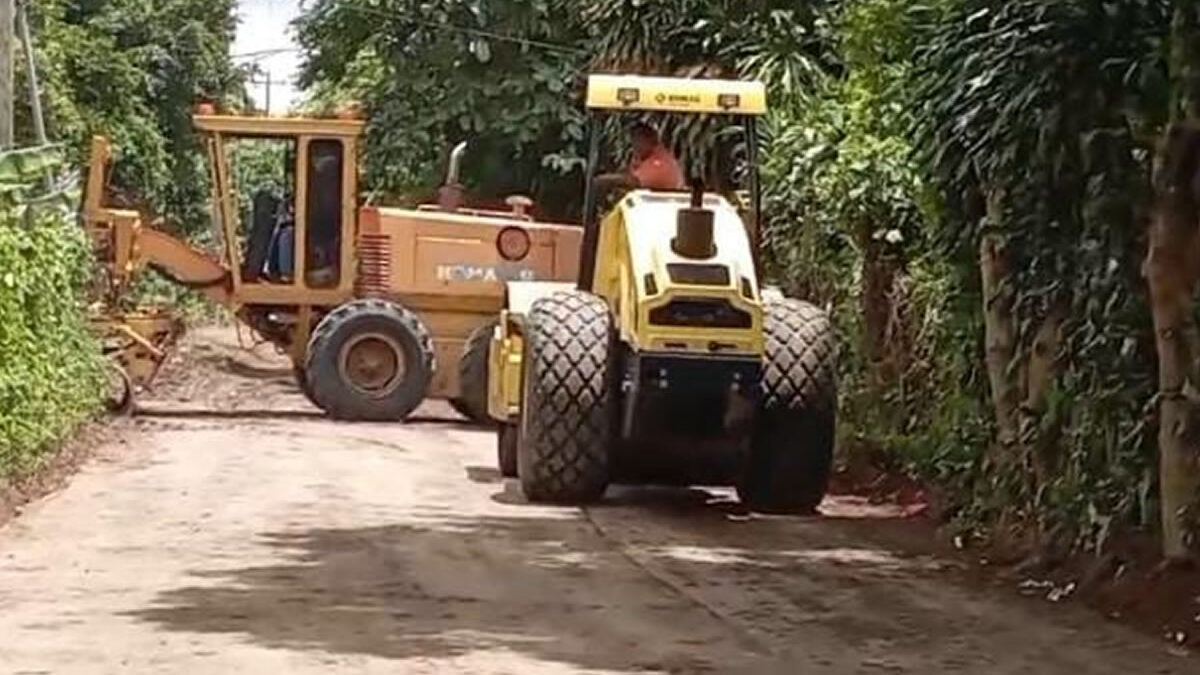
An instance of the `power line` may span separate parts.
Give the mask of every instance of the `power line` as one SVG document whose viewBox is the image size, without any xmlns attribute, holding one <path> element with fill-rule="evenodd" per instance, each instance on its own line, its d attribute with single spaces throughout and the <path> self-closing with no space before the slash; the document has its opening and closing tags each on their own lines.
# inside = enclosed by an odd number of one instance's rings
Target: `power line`
<svg viewBox="0 0 1200 675">
<path fill-rule="evenodd" d="M 440 23 L 416 18 L 409 12 L 370 7 L 351 2 L 345 2 L 332 6 L 336 9 L 349 10 L 353 12 L 398 20 L 417 25 L 449 32 L 456 32 L 479 37 L 483 37 L 500 42 L 506 42 L 566 53 L 580 54 L 586 51 L 568 45 L 512 36 L 476 28 L 466 27 L 448 23 Z M 280 54 L 303 52 L 300 47 L 285 47 L 244 52 L 230 55 L 233 60 L 256 60 Z"/>
<path fill-rule="evenodd" d="M 430 21 L 414 17 L 411 12 L 371 7 L 352 2 L 343 2 L 331 6 L 332 9 L 339 9 L 387 19 L 391 19 L 446 32 L 455 32 L 476 37 L 568 54 L 582 54 L 584 50 L 560 44 L 502 34 L 482 29 Z M 286 47 L 251 51 L 231 55 L 231 59 L 257 61 L 275 55 L 301 52 L 305 51 L 298 47 Z M 276 80 L 267 73 L 264 81 L 254 75 L 248 76 L 248 82 L 252 85 L 266 85 L 268 102 L 270 98 L 270 87 L 275 84 L 286 85 L 295 85 L 299 83 L 299 78 L 293 77 Z"/>
<path fill-rule="evenodd" d="M 452 32 L 457 32 L 478 37 L 488 38 L 500 42 L 505 42 L 565 53 L 579 54 L 585 51 L 567 45 L 536 40 L 495 33 L 490 31 L 447 23 L 440 23 L 416 18 L 409 12 L 364 6 L 354 2 L 343 2 L 333 6 L 336 9 L 345 9 L 365 14 L 398 20 L 417 25 Z"/>
<path fill-rule="evenodd" d="M 240 53 L 231 55 L 231 59 L 259 59 L 280 54 L 299 52 L 303 50 L 297 47 L 289 47 L 287 48 L 279 48 L 253 51 Z"/>
<path fill-rule="evenodd" d="M 299 83 L 299 78 L 295 77 L 260 77 L 252 76 L 247 78 L 247 82 L 254 85 L 270 84 L 275 85 L 295 85 Z"/>
</svg>

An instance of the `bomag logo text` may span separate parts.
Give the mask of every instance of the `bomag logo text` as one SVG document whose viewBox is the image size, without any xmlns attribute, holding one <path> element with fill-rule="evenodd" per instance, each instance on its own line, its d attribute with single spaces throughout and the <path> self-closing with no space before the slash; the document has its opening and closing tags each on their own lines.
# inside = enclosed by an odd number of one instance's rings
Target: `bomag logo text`
<svg viewBox="0 0 1200 675">
<path fill-rule="evenodd" d="M 656 101 L 661 104 L 666 103 L 678 105 L 699 105 L 701 102 L 701 97 L 697 95 L 671 94 L 659 94 Z"/>
<path fill-rule="evenodd" d="M 436 277 L 439 282 L 484 282 L 517 281 L 534 281 L 536 276 L 533 270 L 525 268 L 501 266 L 487 266 L 460 264 L 452 265 L 438 265 L 436 269 Z"/>
</svg>

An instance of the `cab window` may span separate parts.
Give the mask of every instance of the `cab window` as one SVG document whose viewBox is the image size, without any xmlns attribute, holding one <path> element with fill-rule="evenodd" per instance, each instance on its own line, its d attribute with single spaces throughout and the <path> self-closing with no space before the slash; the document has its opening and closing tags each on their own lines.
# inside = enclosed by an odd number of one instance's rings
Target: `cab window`
<svg viewBox="0 0 1200 675">
<path fill-rule="evenodd" d="M 343 213 L 343 179 L 344 149 L 342 141 L 330 139 L 316 139 L 309 142 L 306 172 L 306 226 L 307 230 L 306 257 L 307 282 L 310 287 L 325 288 L 338 286 L 341 278 L 341 241 Z"/>
</svg>

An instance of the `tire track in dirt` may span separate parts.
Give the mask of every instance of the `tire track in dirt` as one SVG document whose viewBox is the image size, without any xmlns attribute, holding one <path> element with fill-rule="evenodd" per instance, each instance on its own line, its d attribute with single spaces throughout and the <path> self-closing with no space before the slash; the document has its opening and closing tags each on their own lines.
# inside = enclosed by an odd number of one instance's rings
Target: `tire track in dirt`
<svg viewBox="0 0 1200 675">
<path fill-rule="evenodd" d="M 620 541 L 620 538 L 612 536 L 593 515 L 592 508 L 582 508 L 581 513 L 598 537 L 604 540 L 616 551 L 632 565 L 672 593 L 695 606 L 726 626 L 729 630 L 738 636 L 742 645 L 755 653 L 767 656 L 775 656 L 775 650 L 767 639 L 758 633 L 754 628 L 743 623 L 689 588 L 689 583 L 679 579 L 672 574 L 660 569 Z"/>
<path fill-rule="evenodd" d="M 678 587 L 730 623 L 759 637 L 779 660 L 807 673 L 1145 673 L 1193 673 L 1196 661 L 1169 655 L 1165 646 L 1099 620 L 1088 611 L 1056 608 L 1053 613 L 1039 612 L 1035 603 L 1018 601 L 1007 594 L 968 583 L 952 563 L 925 556 L 911 556 L 888 547 L 878 531 L 907 527 L 895 514 L 845 497 L 826 502 L 823 518 L 744 518 L 724 492 L 631 490 L 619 493 L 609 506 L 589 510 L 598 530 L 641 566 Z"/>
</svg>

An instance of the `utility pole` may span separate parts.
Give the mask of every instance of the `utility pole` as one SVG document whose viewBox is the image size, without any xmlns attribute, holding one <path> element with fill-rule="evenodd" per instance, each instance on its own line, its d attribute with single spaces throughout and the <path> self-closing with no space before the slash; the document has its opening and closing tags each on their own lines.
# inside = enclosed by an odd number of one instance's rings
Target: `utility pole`
<svg viewBox="0 0 1200 675">
<path fill-rule="evenodd" d="M 30 94 L 30 103 L 34 129 L 37 142 L 41 147 L 48 144 L 41 98 L 40 82 L 37 71 L 35 60 L 35 50 L 29 27 L 27 8 L 29 0 L 21 0 L 17 12 L 17 17 L 20 33 L 20 37 L 25 57 Z"/>
<path fill-rule="evenodd" d="M 269 117 L 271 110 L 271 90 L 272 84 L 271 77 L 271 73 L 268 68 L 265 72 L 265 112 Z"/>
<path fill-rule="evenodd" d="M 15 0 L 0 0 L 0 148 L 7 149 L 12 148 L 14 139 L 13 60 L 15 36 Z"/>
</svg>

